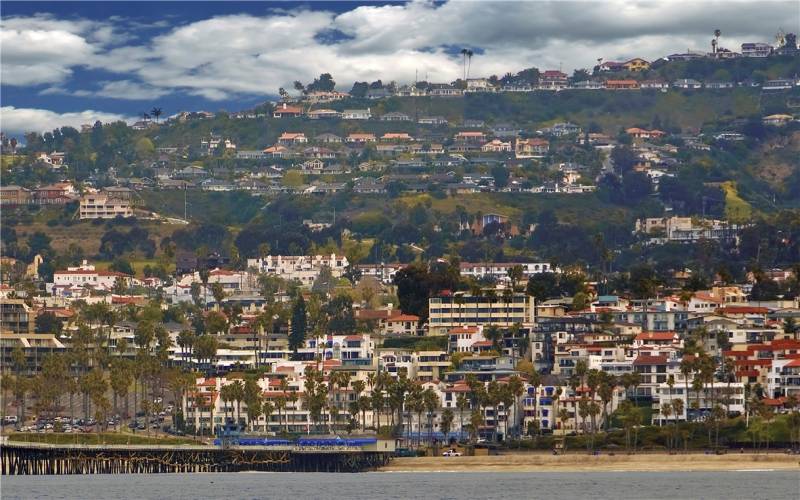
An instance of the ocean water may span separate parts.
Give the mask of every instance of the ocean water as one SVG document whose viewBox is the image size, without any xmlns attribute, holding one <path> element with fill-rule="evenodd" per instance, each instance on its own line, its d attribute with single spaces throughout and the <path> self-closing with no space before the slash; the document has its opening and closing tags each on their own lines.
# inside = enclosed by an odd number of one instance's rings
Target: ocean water
<svg viewBox="0 0 800 500">
<path fill-rule="evenodd" d="M 681 472 L 647 473 L 640 472 L 554 473 L 391 473 L 332 474 L 310 473 L 243 473 L 56 476 L 5 476 L 0 479 L 0 498 L 5 499 L 118 499 L 127 498 L 168 500 L 211 498 L 226 499 L 421 499 L 533 499 L 672 499 L 800 499 L 800 472 L 786 471 L 749 471 L 745 472 Z"/>
</svg>

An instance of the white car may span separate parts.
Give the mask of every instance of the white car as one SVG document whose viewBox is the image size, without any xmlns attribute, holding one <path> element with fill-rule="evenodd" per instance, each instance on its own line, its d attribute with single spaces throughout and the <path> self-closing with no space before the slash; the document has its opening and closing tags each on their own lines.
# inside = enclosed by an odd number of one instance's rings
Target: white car
<svg viewBox="0 0 800 500">
<path fill-rule="evenodd" d="M 458 457 L 462 456 L 462 454 L 454 449 L 451 449 L 446 451 L 441 455 L 444 457 Z"/>
</svg>

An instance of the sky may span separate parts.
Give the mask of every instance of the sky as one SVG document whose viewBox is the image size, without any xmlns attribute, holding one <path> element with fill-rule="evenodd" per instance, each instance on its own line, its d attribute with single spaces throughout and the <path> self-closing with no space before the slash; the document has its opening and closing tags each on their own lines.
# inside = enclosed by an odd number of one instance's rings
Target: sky
<svg viewBox="0 0 800 500">
<path fill-rule="evenodd" d="M 800 4 L 797 0 L 643 1 L 622 0 L 502 2 L 498 1 L 330 2 L 3 2 L 0 17 L 0 128 L 9 135 L 101 121 L 130 120 L 157 105 L 168 116 L 183 110 L 237 111 L 274 98 L 282 86 L 291 92 L 295 79 L 307 83 L 324 71 L 332 74 L 339 90 L 348 91 L 354 81 L 414 82 L 415 76 L 435 82 L 450 82 L 463 75 L 462 47 L 473 50 L 469 76 L 501 75 L 534 66 L 543 69 L 591 68 L 599 58 L 616 61 L 639 57 L 651 60 L 688 49 L 709 51 L 714 29 L 721 29 L 720 45 L 737 51 L 743 41 L 773 42 L 777 30 L 798 31 L 800 26 Z"/>
</svg>

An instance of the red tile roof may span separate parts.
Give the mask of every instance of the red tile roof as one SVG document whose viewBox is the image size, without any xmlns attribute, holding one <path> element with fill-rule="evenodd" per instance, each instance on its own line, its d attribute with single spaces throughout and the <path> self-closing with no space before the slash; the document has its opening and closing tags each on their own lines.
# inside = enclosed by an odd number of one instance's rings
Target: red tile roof
<svg viewBox="0 0 800 500">
<path fill-rule="evenodd" d="M 644 365 L 663 365 L 667 364 L 667 356 L 654 356 L 640 355 L 633 361 L 633 365 L 639 366 Z"/>
<path fill-rule="evenodd" d="M 727 307 L 718 308 L 717 312 L 723 314 L 765 314 L 769 313 L 769 309 L 764 307 L 740 306 L 727 306 Z"/>
<path fill-rule="evenodd" d="M 674 340 L 676 336 L 674 332 L 642 332 L 635 337 L 635 340 L 645 341 L 649 340 L 652 341 L 670 341 Z"/>
</svg>

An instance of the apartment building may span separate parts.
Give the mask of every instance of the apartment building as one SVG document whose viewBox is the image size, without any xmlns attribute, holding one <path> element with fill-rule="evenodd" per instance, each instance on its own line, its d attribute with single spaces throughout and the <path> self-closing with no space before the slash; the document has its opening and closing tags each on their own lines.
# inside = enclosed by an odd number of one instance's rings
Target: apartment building
<svg viewBox="0 0 800 500">
<path fill-rule="evenodd" d="M 270 255 L 263 258 L 248 259 L 247 264 L 248 268 L 255 268 L 257 272 L 275 275 L 288 280 L 296 280 L 307 286 L 311 286 L 318 276 L 323 267 L 329 268 L 333 277 L 338 278 L 342 276 L 348 266 L 349 262 L 345 256 L 332 255 L 298 256 L 274 256 Z"/>
<path fill-rule="evenodd" d="M 495 325 L 501 327 L 510 327 L 516 324 L 529 324 L 534 322 L 535 309 L 533 298 L 522 293 L 514 292 L 504 294 L 503 290 L 490 289 L 481 295 L 474 295 L 464 292 L 449 293 L 429 298 L 429 333 L 433 335 L 438 334 L 446 334 L 451 328 L 467 326 L 474 326 Z"/>
<path fill-rule="evenodd" d="M 0 304 L 0 331 L 21 334 L 32 334 L 35 329 L 36 312 L 21 299 L 14 299 L 4 298 Z"/>
<path fill-rule="evenodd" d="M 134 217 L 133 205 L 130 199 L 121 199 L 105 193 L 86 194 L 80 199 L 79 208 L 79 215 L 80 219 L 112 219 L 118 217 Z"/>
</svg>

